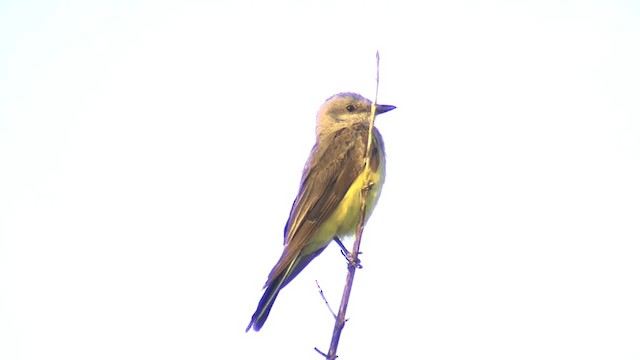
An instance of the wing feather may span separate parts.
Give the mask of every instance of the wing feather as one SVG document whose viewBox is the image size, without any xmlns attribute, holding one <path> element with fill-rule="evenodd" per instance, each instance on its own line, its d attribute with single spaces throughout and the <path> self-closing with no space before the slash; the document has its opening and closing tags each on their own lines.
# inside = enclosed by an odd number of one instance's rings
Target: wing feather
<svg viewBox="0 0 640 360">
<path fill-rule="evenodd" d="M 280 259 L 269 275 L 269 279 L 275 278 L 301 251 L 316 231 L 333 213 L 357 177 L 363 170 L 363 159 L 366 145 L 367 129 L 350 127 L 342 129 L 333 134 L 331 139 L 325 139 L 317 142 L 312 151 L 304 170 L 298 194 L 292 206 L 288 222 L 285 227 L 285 250 Z"/>
</svg>

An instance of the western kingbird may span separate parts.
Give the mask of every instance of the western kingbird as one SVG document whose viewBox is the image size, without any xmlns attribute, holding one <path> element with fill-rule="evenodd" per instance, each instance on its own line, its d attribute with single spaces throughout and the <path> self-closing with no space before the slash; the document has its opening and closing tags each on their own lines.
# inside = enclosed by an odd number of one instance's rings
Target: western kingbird
<svg viewBox="0 0 640 360">
<path fill-rule="evenodd" d="M 369 125 L 372 106 L 371 101 L 356 93 L 340 93 L 329 98 L 320 108 L 317 114 L 316 141 L 304 168 L 298 194 L 293 204 L 284 231 L 284 249 L 280 258 L 271 271 L 264 287 L 266 289 L 246 330 L 253 329 L 258 332 L 264 324 L 279 292 L 286 285 L 317 256 L 325 249 L 332 240 L 355 235 L 360 218 L 361 194 L 366 181 L 364 160 L 368 139 Z M 367 194 L 365 222 L 369 217 L 377 202 L 385 176 L 385 157 L 383 140 L 378 130 L 374 126 L 372 136 L 369 169 L 371 186 Z M 376 115 L 395 109 L 393 105 L 375 105 Z"/>
</svg>

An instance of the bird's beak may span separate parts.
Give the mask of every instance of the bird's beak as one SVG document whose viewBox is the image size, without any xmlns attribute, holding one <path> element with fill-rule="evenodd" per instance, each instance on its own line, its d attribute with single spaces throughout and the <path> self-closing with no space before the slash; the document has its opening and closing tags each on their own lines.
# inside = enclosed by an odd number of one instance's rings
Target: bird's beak
<svg viewBox="0 0 640 360">
<path fill-rule="evenodd" d="M 376 115 L 384 113 L 392 110 L 396 108 L 395 106 L 391 105 L 383 105 L 377 104 L 376 107 Z"/>
</svg>

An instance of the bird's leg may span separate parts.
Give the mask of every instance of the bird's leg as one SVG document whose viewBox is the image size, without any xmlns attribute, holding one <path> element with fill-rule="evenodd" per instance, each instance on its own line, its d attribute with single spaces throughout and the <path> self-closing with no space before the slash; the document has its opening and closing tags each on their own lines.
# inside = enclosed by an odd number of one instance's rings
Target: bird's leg
<svg viewBox="0 0 640 360">
<path fill-rule="evenodd" d="M 341 248 L 341 252 L 347 261 L 347 262 L 351 263 L 351 254 L 346 248 L 341 241 L 336 235 L 333 239 L 338 245 Z M 363 267 L 360 263 L 360 259 L 356 257 L 356 262 L 355 266 L 359 269 Z M 361 252 L 357 253 L 361 255 Z"/>
<path fill-rule="evenodd" d="M 333 239 L 338 245 L 341 249 L 341 252 L 344 257 L 349 261 L 349 255 L 348 257 L 349 252 L 348 251 L 339 238 L 337 236 L 333 238 Z"/>
</svg>

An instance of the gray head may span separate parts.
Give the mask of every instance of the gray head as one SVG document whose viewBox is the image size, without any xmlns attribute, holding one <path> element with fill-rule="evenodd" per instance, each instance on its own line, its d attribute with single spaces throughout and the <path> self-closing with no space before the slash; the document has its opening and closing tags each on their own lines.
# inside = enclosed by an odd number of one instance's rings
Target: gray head
<svg viewBox="0 0 640 360">
<path fill-rule="evenodd" d="M 355 93 L 339 93 L 326 100 L 319 110 L 317 116 L 316 132 L 317 136 L 328 133 L 332 133 L 342 128 L 351 126 L 358 123 L 368 123 L 370 118 L 372 102 L 360 95 Z M 378 105 L 376 107 L 376 115 L 395 109 L 395 106 L 389 105 Z"/>
</svg>

